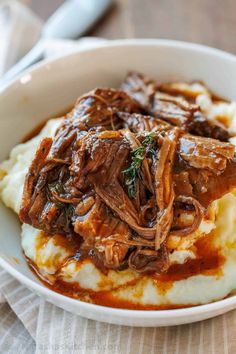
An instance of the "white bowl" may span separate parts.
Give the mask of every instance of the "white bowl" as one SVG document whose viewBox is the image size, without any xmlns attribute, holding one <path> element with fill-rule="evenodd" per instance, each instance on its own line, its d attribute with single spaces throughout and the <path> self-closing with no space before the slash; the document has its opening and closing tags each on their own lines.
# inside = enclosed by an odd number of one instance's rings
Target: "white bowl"
<svg viewBox="0 0 236 354">
<path fill-rule="evenodd" d="M 0 97 L 0 139 L 1 143 L 0 160 L 6 158 L 11 148 L 22 139 L 22 137 L 44 119 L 55 115 L 73 104 L 79 95 L 97 86 L 103 86 L 118 87 L 128 70 L 138 70 L 160 81 L 179 79 L 190 80 L 196 79 L 202 80 L 216 93 L 231 99 L 236 99 L 236 57 L 218 50 L 194 44 L 163 40 L 119 40 L 95 49 L 79 51 L 68 56 L 44 63 L 36 66 L 21 76 L 7 87 L 1 90 Z M 22 253 L 20 243 L 20 225 L 15 214 L 0 204 L 0 265 L 22 283 L 50 302 L 69 311 L 91 319 L 118 324 L 137 326 L 161 326 L 182 324 L 201 320 L 221 314 L 236 307 L 236 296 L 232 296 L 226 299 L 213 303 L 190 308 L 172 310 L 150 311 L 125 310 L 105 307 L 82 302 L 59 294 L 50 290 L 37 280 L 28 267 Z"/>
</svg>

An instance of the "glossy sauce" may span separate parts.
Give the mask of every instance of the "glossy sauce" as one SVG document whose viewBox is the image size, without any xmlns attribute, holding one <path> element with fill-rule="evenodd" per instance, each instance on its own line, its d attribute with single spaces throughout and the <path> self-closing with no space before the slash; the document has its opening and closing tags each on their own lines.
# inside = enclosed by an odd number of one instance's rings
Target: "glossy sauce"
<svg viewBox="0 0 236 354">
<path fill-rule="evenodd" d="M 120 285 L 117 289 L 125 288 L 125 286 L 131 285 L 135 286 L 141 277 L 152 277 L 154 280 L 159 290 L 163 293 L 170 289 L 175 281 L 179 281 L 195 275 L 203 274 L 204 275 L 216 275 L 220 276 L 222 274 L 221 267 L 224 262 L 224 257 L 220 255 L 219 250 L 214 247 L 212 236 L 206 236 L 196 242 L 194 246 L 197 255 L 196 259 L 189 259 L 183 264 L 173 264 L 165 274 L 142 274 L 127 285 Z M 52 283 L 43 277 L 35 263 L 26 257 L 29 267 L 34 273 L 46 286 L 52 290 L 67 296 L 95 304 L 109 307 L 139 310 L 158 310 L 180 308 L 193 306 L 191 304 L 179 305 L 174 305 L 170 304 L 160 306 L 136 304 L 130 301 L 121 300 L 114 297 L 111 291 L 94 291 L 82 289 L 77 283 L 68 283 L 58 278 Z M 54 236 L 57 245 L 63 247 L 72 255 L 68 258 L 74 258 L 80 263 L 87 260 L 92 261 L 102 272 L 103 270 L 92 256 L 91 258 L 88 252 L 81 253 L 80 249 L 81 241 L 80 237 L 68 237 L 58 235 Z M 25 142 L 37 135 L 47 122 L 46 120 L 39 124 L 35 129 L 25 136 L 22 142 Z M 188 97 L 189 101 L 194 100 L 194 94 L 191 98 L 188 92 L 182 95 Z M 214 102 L 219 100 L 219 96 L 211 95 Z M 57 116 L 62 116 L 70 110 L 69 108 Z M 38 243 L 38 249 L 42 247 L 42 243 Z M 221 123 L 226 124 L 222 116 Z"/>
<path fill-rule="evenodd" d="M 222 274 L 221 267 L 224 263 L 225 260 L 213 243 L 213 236 L 206 236 L 197 241 L 194 246 L 195 247 L 196 259 L 189 259 L 183 264 L 173 264 L 166 273 L 160 275 L 156 274 L 145 274 L 133 280 L 124 285 L 117 286 L 115 290 L 121 290 L 129 286 L 134 286 L 139 282 L 141 277 L 152 277 L 159 291 L 163 294 L 170 289 L 175 281 L 179 281 L 195 275 L 214 275 L 221 276 Z M 51 282 L 43 277 L 36 265 L 26 257 L 29 266 L 36 275 L 46 286 L 52 290 L 67 296 L 99 305 L 111 307 L 138 310 L 158 310 L 180 308 L 192 306 L 191 304 L 179 305 L 168 304 L 159 306 L 151 305 L 146 305 L 136 304 L 130 301 L 122 300 L 115 298 L 111 291 L 94 291 L 86 289 L 82 289 L 77 283 L 68 283 L 57 277 L 54 283 Z M 76 253 L 79 247 L 79 239 L 69 238 L 60 235 L 56 235 L 56 244 L 66 248 L 72 252 L 70 257 L 67 259 L 76 258 Z M 98 266 L 98 264 L 89 255 L 84 253 L 79 255 L 78 264 L 81 264 L 87 261 L 92 262 L 102 271 Z M 142 295 L 142 289 L 140 295 Z"/>
<path fill-rule="evenodd" d="M 111 291 L 101 291 L 97 292 L 90 290 L 86 289 L 82 289 L 77 283 L 67 283 L 62 280 L 56 280 L 54 284 L 50 283 L 47 279 L 44 278 L 40 272 L 37 267 L 31 260 L 26 257 L 28 264 L 30 268 L 37 277 L 46 287 L 63 295 L 83 301 L 99 305 L 108 307 L 128 309 L 137 310 L 159 310 L 180 308 L 193 306 L 191 304 L 181 305 L 171 305 L 173 304 L 157 306 L 153 305 L 146 305 L 136 304 L 130 301 L 126 300 L 118 299 L 114 297 Z M 135 286 L 138 280 L 134 280 L 132 284 L 128 284 Z"/>
<path fill-rule="evenodd" d="M 220 253 L 218 249 L 213 246 L 213 236 L 208 235 L 198 240 L 194 245 L 196 248 L 196 259 L 191 259 L 187 260 L 184 264 L 174 264 L 170 267 L 166 273 L 158 276 L 157 279 L 163 282 L 176 281 L 186 279 L 189 277 L 200 274 L 209 276 L 218 275 L 218 276 L 222 275 L 221 267 L 224 263 L 225 259 Z"/>
</svg>

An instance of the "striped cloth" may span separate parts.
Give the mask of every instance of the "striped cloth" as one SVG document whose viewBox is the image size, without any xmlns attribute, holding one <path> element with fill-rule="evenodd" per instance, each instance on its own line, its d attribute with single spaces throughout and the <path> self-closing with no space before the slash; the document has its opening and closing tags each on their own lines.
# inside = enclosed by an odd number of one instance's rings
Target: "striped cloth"
<svg viewBox="0 0 236 354">
<path fill-rule="evenodd" d="M 23 286 L 4 271 L 0 269 L 0 278 L 1 290 L 7 302 L 0 304 L 0 353 L 6 354 L 10 353 L 29 354 L 71 354 L 75 353 L 88 354 L 173 354 L 236 354 L 236 311 L 232 311 L 224 315 L 194 324 L 161 328 L 138 328 L 112 325 L 84 319 L 61 309 L 41 299 Z"/>
</svg>

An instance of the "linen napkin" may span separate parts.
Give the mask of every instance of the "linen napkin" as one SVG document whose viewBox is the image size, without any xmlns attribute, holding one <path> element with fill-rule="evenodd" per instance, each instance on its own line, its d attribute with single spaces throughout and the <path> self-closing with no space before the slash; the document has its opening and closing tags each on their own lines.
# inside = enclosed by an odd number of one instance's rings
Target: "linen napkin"
<svg viewBox="0 0 236 354">
<path fill-rule="evenodd" d="M 236 312 L 232 311 L 216 318 L 193 324 L 172 327 L 152 328 L 137 328 L 114 325 L 88 320 L 65 311 L 41 299 L 26 288 L 2 270 L 0 275 L 1 290 L 8 302 L 0 305 L 0 353 L 52 354 L 71 354 L 75 353 L 92 354 L 140 354 L 144 353 L 153 354 L 234 354 L 236 350 Z"/>
<path fill-rule="evenodd" d="M 89 320 L 75 315 L 61 309 L 45 301 L 26 288 L 0 268 L 0 353 L 6 354 L 10 353 L 31 354 L 67 354 L 79 353 L 88 354 L 93 353 L 100 354 L 140 354 L 144 353 L 157 354 L 199 354 L 203 353 L 222 354 L 234 354 L 236 350 L 236 310 L 216 318 L 188 325 L 160 328 L 138 328 L 113 325 Z M 96 38 L 85 38 L 77 41 L 50 41 L 45 44 L 45 57 L 56 56 L 82 48 L 100 45 L 105 40 Z"/>
</svg>

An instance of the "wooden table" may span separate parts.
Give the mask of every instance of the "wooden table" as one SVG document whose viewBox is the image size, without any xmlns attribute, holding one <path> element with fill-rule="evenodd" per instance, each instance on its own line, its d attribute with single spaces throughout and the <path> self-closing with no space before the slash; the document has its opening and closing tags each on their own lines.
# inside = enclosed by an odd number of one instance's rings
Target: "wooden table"
<svg viewBox="0 0 236 354">
<path fill-rule="evenodd" d="M 111 8 L 106 15 L 87 35 L 100 36 L 107 38 L 167 38 L 188 41 L 205 44 L 232 52 L 236 54 L 236 0 L 137 0 L 116 0 Z M 62 0 L 26 0 L 25 2 L 31 3 L 31 6 L 36 13 L 45 19 L 64 1 Z"/>
</svg>

